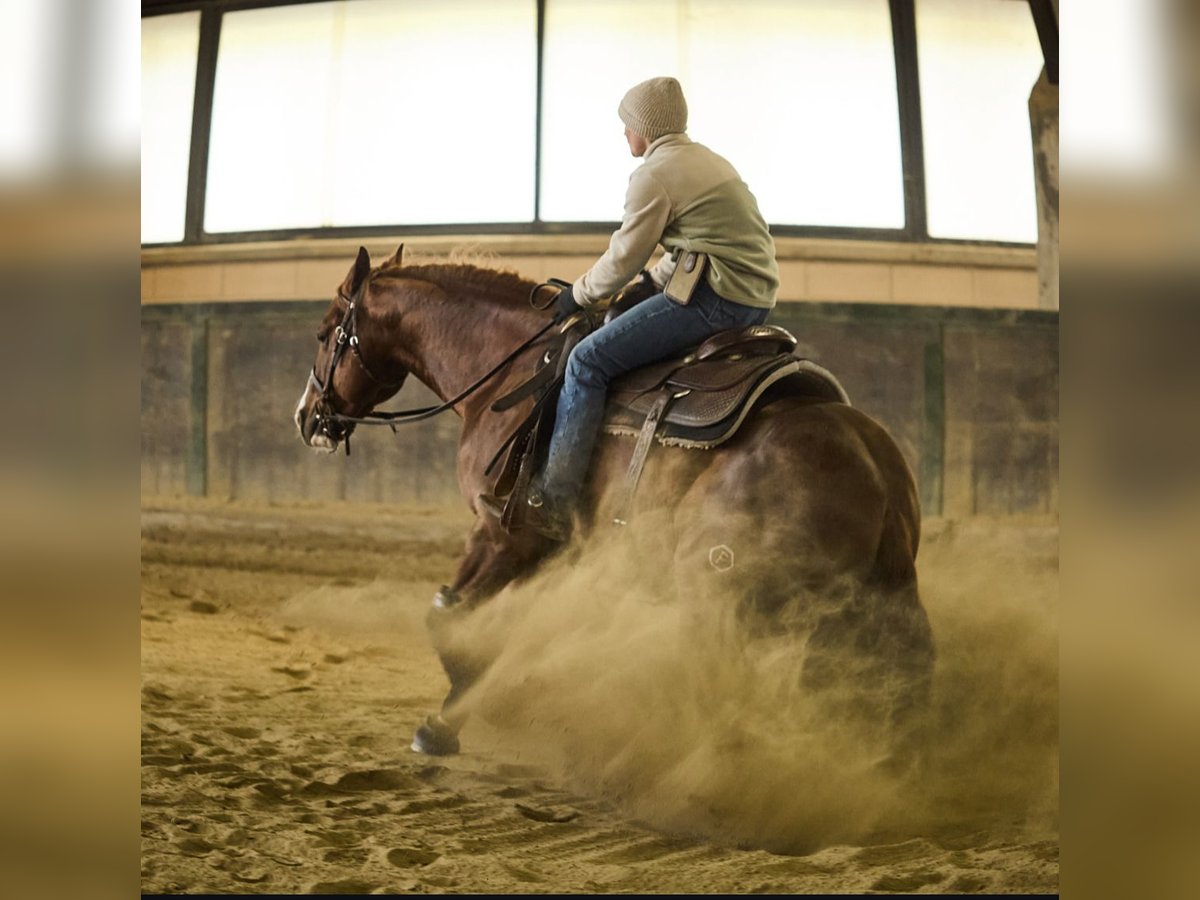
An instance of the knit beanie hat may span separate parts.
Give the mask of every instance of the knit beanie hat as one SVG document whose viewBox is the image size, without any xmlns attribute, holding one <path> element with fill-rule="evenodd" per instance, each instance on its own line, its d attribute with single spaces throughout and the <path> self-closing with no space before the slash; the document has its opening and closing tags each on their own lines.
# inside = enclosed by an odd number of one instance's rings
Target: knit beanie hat
<svg viewBox="0 0 1200 900">
<path fill-rule="evenodd" d="M 665 134 L 686 132 L 688 111 L 680 83 L 673 77 L 656 77 L 637 84 L 626 93 L 618 108 L 619 116 L 629 129 L 652 142 Z"/>
</svg>

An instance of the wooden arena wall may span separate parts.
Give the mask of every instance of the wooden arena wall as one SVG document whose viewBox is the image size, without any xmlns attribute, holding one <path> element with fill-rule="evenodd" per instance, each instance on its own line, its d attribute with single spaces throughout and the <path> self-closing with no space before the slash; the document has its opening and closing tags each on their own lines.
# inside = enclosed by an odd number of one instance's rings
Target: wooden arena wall
<svg viewBox="0 0 1200 900">
<path fill-rule="evenodd" d="M 291 419 L 315 355 L 314 333 L 329 300 L 191 301 L 155 302 L 142 306 L 142 437 L 141 484 L 143 497 L 180 495 L 281 502 L 359 501 L 430 505 L 459 502 L 453 459 L 460 424 L 452 414 L 391 433 L 385 429 L 358 429 L 349 458 L 315 453 L 301 444 Z M 925 516 L 1055 515 L 1058 511 L 1058 312 L 883 303 L 792 301 L 781 302 L 770 321 L 790 329 L 800 340 L 799 352 L 828 367 L 842 380 L 854 404 L 882 422 L 893 433 L 918 478 Z M 411 382 L 391 405 L 426 405 L 434 399 L 423 386 Z"/>
</svg>

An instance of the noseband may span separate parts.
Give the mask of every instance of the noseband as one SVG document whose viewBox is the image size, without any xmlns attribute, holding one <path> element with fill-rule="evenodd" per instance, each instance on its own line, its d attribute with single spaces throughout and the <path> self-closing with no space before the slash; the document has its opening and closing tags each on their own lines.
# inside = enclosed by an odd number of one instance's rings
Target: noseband
<svg viewBox="0 0 1200 900">
<path fill-rule="evenodd" d="M 376 376 L 366 364 L 361 352 L 359 338 L 355 333 L 358 302 L 366 285 L 365 281 L 353 298 L 348 298 L 339 290 L 338 299 L 347 305 L 341 321 L 330 335 L 336 341 L 326 369 L 324 381 L 318 376 L 314 365 L 310 372 L 308 384 L 318 392 L 318 400 L 314 407 L 313 413 L 318 431 L 334 442 L 344 441 L 346 454 L 350 454 L 349 431 L 345 424 L 348 418 L 334 413 L 330 401 L 334 374 L 347 348 L 352 351 L 364 373 L 379 386 L 386 388 L 398 388 L 400 383 L 387 382 Z"/>
</svg>

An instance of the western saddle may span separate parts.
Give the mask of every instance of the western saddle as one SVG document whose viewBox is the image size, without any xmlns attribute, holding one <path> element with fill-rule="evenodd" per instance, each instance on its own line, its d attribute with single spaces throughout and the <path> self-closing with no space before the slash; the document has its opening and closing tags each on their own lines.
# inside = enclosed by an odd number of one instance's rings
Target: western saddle
<svg viewBox="0 0 1200 900">
<path fill-rule="evenodd" d="M 689 449 L 711 449 L 730 439 L 764 396 L 803 396 L 818 401 L 850 404 L 849 397 L 833 375 L 816 363 L 793 354 L 797 341 L 787 330 L 776 326 L 762 325 L 718 333 L 684 355 L 651 364 L 614 380 L 610 386 L 603 428 L 609 434 L 637 438 L 614 522 L 627 525 L 640 476 L 653 443 Z M 534 408 L 496 453 L 485 472 L 490 475 L 502 458 L 494 495 L 508 499 L 500 522 L 508 529 L 520 527 L 532 477 L 543 461 L 553 427 L 556 399 L 570 351 L 592 328 L 585 315 L 567 322 L 554 345 L 542 356 L 532 377 L 492 405 L 493 411 L 503 411 L 528 398 L 536 397 Z"/>
</svg>

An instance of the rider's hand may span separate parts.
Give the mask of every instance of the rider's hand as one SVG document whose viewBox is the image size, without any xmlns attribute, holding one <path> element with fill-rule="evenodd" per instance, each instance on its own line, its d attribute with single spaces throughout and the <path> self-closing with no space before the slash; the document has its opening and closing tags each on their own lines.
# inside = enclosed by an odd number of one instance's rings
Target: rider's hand
<svg viewBox="0 0 1200 900">
<path fill-rule="evenodd" d="M 662 291 L 654 283 L 648 271 L 643 269 L 639 278 L 625 287 L 611 305 L 606 321 L 610 321 L 645 300 Z"/>
<path fill-rule="evenodd" d="M 566 287 L 560 292 L 555 301 L 556 310 L 553 317 L 553 321 L 558 323 L 563 321 L 575 313 L 580 311 L 584 308 L 574 301 L 572 287 Z"/>
<path fill-rule="evenodd" d="M 643 269 L 640 273 L 639 278 L 626 287 L 622 293 L 623 305 L 628 308 L 662 291 L 656 286 L 648 270 Z"/>
</svg>

